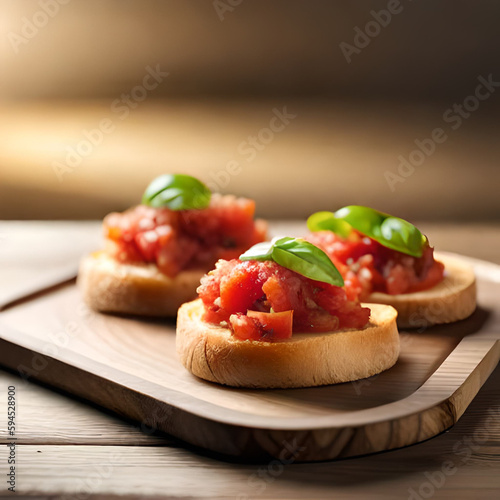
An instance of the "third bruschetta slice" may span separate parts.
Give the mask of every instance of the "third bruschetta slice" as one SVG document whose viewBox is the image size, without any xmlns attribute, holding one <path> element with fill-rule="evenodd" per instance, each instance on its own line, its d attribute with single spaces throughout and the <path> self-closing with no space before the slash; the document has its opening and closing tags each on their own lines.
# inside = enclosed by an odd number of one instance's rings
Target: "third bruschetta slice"
<svg viewBox="0 0 500 500">
<path fill-rule="evenodd" d="M 459 259 L 443 255 L 436 257 L 428 239 L 412 224 L 404 220 L 367 207 L 353 205 L 342 208 L 334 212 L 318 212 L 308 218 L 308 227 L 311 232 L 306 239 L 324 250 L 341 272 L 346 282 L 346 287 L 363 300 L 393 305 L 398 311 L 398 326 L 420 328 L 438 324 L 452 322 L 466 318 L 474 312 L 476 305 L 476 288 L 474 272 L 469 266 Z"/>
</svg>

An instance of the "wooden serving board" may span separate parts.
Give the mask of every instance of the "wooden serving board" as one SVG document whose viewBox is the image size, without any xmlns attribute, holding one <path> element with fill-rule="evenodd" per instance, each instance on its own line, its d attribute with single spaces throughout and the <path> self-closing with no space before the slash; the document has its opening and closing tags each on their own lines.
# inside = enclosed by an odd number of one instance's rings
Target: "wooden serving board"
<svg viewBox="0 0 500 500">
<path fill-rule="evenodd" d="M 76 395 L 139 422 L 144 430 L 159 429 L 196 446 L 218 453 L 248 460 L 312 461 L 354 456 L 402 447 L 430 438 L 449 428 L 458 420 L 500 359 L 500 266 L 464 257 L 475 269 L 478 279 L 478 310 L 469 319 L 450 325 L 434 327 L 423 331 L 401 331 L 401 356 L 393 368 L 377 376 L 356 382 L 315 388 L 280 390 L 243 390 L 224 387 L 197 379 L 182 367 L 175 354 L 175 323 L 171 321 L 147 320 L 94 313 L 84 306 L 74 283 L 66 283 L 6 307 L 0 314 L 0 363 L 30 380 L 37 380 Z"/>
</svg>

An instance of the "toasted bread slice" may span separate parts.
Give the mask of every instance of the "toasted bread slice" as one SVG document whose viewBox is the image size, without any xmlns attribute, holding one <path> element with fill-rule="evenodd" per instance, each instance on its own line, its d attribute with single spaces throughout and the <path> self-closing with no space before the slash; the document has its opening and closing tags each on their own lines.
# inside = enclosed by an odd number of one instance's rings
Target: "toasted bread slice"
<svg viewBox="0 0 500 500">
<path fill-rule="evenodd" d="M 78 283 L 82 291 L 85 302 L 92 308 L 98 311 L 150 316 L 167 317 L 175 317 L 180 305 L 196 297 L 196 290 L 205 271 L 201 270 L 187 270 L 180 273 L 173 279 L 160 272 L 155 264 L 124 264 L 117 261 L 104 252 L 94 252 L 82 260 L 79 271 Z"/>
<path fill-rule="evenodd" d="M 465 263 L 459 258 L 444 254 L 436 253 L 436 259 L 445 265 L 445 276 L 442 282 L 427 290 L 414 293 L 391 295 L 377 292 L 370 295 L 369 300 L 370 302 L 387 304 L 393 306 L 398 312 L 397 322 L 399 327 L 408 328 L 423 328 L 438 324 L 448 323 L 464 319 L 471 315 L 476 307 L 476 282 L 474 272 L 471 266 Z"/>
<path fill-rule="evenodd" d="M 375 304 L 366 304 L 371 310 L 370 324 L 362 330 L 347 329 L 333 332 L 317 333 L 296 333 L 289 339 L 272 342 L 243 340 L 235 339 L 228 328 L 207 323 L 202 320 L 203 306 L 201 298 L 180 306 L 177 322 L 177 352 L 184 366 L 195 375 L 203 379 L 231 386 L 253 388 L 288 388 L 317 386 L 352 381 L 378 374 L 394 365 L 399 355 L 399 336 L 396 324 L 396 310 L 390 306 Z"/>
</svg>

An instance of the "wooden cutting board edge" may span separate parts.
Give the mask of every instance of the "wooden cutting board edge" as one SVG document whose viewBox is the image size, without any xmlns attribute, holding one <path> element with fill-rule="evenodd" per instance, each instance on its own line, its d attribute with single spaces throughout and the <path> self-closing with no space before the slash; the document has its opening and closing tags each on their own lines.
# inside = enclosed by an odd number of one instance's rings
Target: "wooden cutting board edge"
<svg viewBox="0 0 500 500">
<path fill-rule="evenodd" d="M 130 376 L 126 386 L 113 379 L 114 368 L 105 373 L 80 375 L 86 370 L 47 355 L 40 355 L 28 348 L 6 339 L 0 339 L 0 347 L 10 360 L 18 359 L 18 363 L 7 363 L 8 369 L 23 373 L 26 380 L 32 379 L 75 395 L 140 423 L 137 427 L 147 433 L 155 429 L 171 434 L 195 446 L 208 449 L 225 456 L 235 456 L 258 461 L 281 456 L 286 449 L 294 448 L 296 461 L 313 461 L 356 456 L 398 448 L 426 440 L 448 429 L 458 420 L 500 360 L 500 342 L 496 340 L 474 340 L 473 345 L 463 345 L 458 351 L 474 348 L 477 363 L 468 362 L 469 369 L 462 370 L 460 376 L 465 379 L 450 395 L 443 397 L 444 388 L 437 389 L 432 377 L 408 398 L 376 408 L 376 414 L 386 413 L 364 423 L 356 422 L 350 412 L 346 422 L 326 425 L 325 418 L 319 419 L 314 427 L 305 421 L 306 427 L 294 425 L 261 427 L 237 422 L 233 410 L 227 410 L 226 419 L 209 418 L 191 410 L 179 401 L 177 405 L 156 399 L 158 395 L 146 394 L 137 378 Z M 424 395 L 427 405 L 417 409 L 415 401 L 423 396 L 419 391 L 430 392 Z M 453 364 L 464 366 L 460 359 L 462 355 L 459 351 Z M 36 355 L 37 365 L 44 367 L 34 373 L 32 366 Z M 157 386 L 160 392 L 172 394 L 176 392 Z M 374 413 L 372 408 L 358 413 Z M 393 413 L 396 406 L 400 413 Z M 71 387 L 67 382 L 72 379 Z"/>
<path fill-rule="evenodd" d="M 190 443 L 222 454 L 250 458 L 275 457 L 289 447 L 289 441 L 297 444 L 301 451 L 296 453 L 297 460 L 319 460 L 358 455 L 396 448 L 428 439 L 449 428 L 458 420 L 500 360 L 500 343 L 497 335 L 484 332 L 463 339 L 445 361 L 419 389 L 406 398 L 382 406 L 359 411 L 316 418 L 313 427 L 308 419 L 289 419 L 278 424 L 267 417 L 256 416 L 221 408 L 208 402 L 196 401 L 196 407 L 190 403 L 191 396 L 147 382 L 148 395 L 140 379 L 90 360 L 98 370 L 98 376 L 82 368 L 84 357 L 59 347 L 57 356 L 41 355 L 35 351 L 48 348 L 42 341 L 6 327 L 0 324 L 0 351 L 4 353 L 4 363 L 9 369 L 19 373 L 20 365 L 29 378 L 70 393 L 142 423 L 138 426 L 147 432 L 156 429 L 172 434 Z M 500 266 L 466 257 L 485 279 L 500 283 Z M 76 388 L 65 383 L 69 378 L 74 379 L 84 372 L 90 374 Z M 131 403 L 124 412 L 121 398 L 129 399 Z M 44 368 L 38 371 L 33 369 L 35 358 Z M 450 369 L 454 380 L 450 386 Z M 435 412 L 440 413 L 439 418 L 432 418 Z M 151 387 L 155 388 L 155 394 L 151 395 Z"/>
<path fill-rule="evenodd" d="M 44 380 L 44 376 L 50 363 L 59 363 L 90 375 L 94 375 L 125 388 L 131 387 L 136 393 L 145 394 L 143 386 L 147 385 L 149 395 L 178 408 L 208 419 L 229 425 L 233 424 L 255 428 L 282 430 L 300 430 L 311 429 L 310 418 L 288 418 L 285 425 L 283 418 L 270 422 L 268 416 L 252 415 L 232 409 L 224 408 L 214 404 L 121 371 L 62 347 L 49 344 L 40 339 L 7 327 L 0 322 L 0 344 L 8 349 L 9 345 L 18 347 L 31 353 L 32 358 L 21 363 L 9 362 L 9 356 L 3 355 L 4 362 L 9 369 L 14 370 L 24 378 L 38 379 L 50 385 L 58 387 L 58 379 Z M 489 338 L 487 333 L 464 338 L 455 348 L 440 366 L 414 393 L 403 399 L 375 407 L 349 412 L 347 419 L 343 413 L 315 417 L 314 428 L 337 428 L 353 425 L 359 426 L 384 421 L 389 413 L 393 416 L 403 418 L 410 415 L 416 410 L 425 410 L 451 397 L 457 389 L 463 385 L 490 352 L 497 352 L 496 364 L 500 358 L 499 339 Z M 51 347 L 57 350 L 57 355 L 50 355 L 47 350 Z M 453 373 L 453 383 L 449 381 L 449 372 Z M 93 399 L 84 395 L 85 399 Z M 41 365 L 42 369 L 36 369 Z"/>
</svg>

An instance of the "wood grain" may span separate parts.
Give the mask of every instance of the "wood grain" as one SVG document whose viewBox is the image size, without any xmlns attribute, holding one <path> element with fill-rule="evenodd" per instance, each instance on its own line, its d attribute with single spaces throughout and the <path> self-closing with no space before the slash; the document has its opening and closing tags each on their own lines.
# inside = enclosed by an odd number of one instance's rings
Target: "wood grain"
<svg viewBox="0 0 500 500">
<path fill-rule="evenodd" d="M 360 499 L 399 500 L 408 498 L 410 489 L 417 491 L 429 479 L 425 474 L 434 474 L 441 469 L 443 463 L 450 461 L 457 470 L 439 488 L 435 488 L 433 499 L 473 500 L 478 499 L 491 500 L 498 497 L 500 486 L 498 475 L 500 467 L 500 365 L 485 384 L 464 415 L 451 430 L 419 445 L 396 450 L 389 453 L 360 457 L 352 460 L 306 464 L 285 464 L 282 468 L 270 462 L 257 465 L 229 464 L 182 448 L 134 446 L 141 438 L 140 431 L 129 428 L 128 446 L 68 446 L 19 444 L 18 451 L 22 458 L 19 494 L 30 495 L 74 495 L 78 493 L 102 498 L 118 494 L 125 499 L 141 496 L 164 498 L 236 498 L 289 499 L 296 498 L 321 499 Z M 63 414 L 53 413 L 48 417 L 43 397 L 33 409 L 38 413 L 37 422 L 51 422 L 56 429 L 65 418 Z M 98 411 L 81 405 L 80 420 L 93 419 L 95 425 L 104 432 L 109 428 L 97 418 Z M 22 388 L 18 391 L 21 406 L 25 404 L 31 393 Z M 8 384 L 21 382 L 15 375 L 5 374 Z M 0 446 L 0 469 L 4 463 L 6 447 Z M 29 419 L 21 411 L 19 423 L 23 428 Z M 51 399 L 65 401 L 67 397 L 52 393 Z M 46 392 L 39 387 L 31 385 L 32 391 Z M 47 443 L 51 442 L 50 433 L 46 433 Z M 116 419 L 116 427 L 123 425 Z M 76 421 L 73 432 L 77 432 Z"/>
<path fill-rule="evenodd" d="M 500 364 L 484 385 L 459 421 L 448 431 L 423 443 L 385 453 L 343 461 L 284 465 L 281 473 L 273 475 L 266 472 L 269 462 L 263 465 L 242 465 L 221 462 L 187 449 L 170 450 L 174 441 L 170 439 L 153 453 L 145 454 L 144 446 L 138 445 L 145 436 L 133 425 L 124 425 L 123 421 L 100 409 L 63 394 L 47 390 L 34 383 L 25 384 L 18 375 L 0 371 L 0 390 L 3 395 L 10 384 L 18 385 L 20 438 L 18 450 L 23 462 L 19 494 L 52 497 L 76 494 L 79 488 L 86 487 L 83 497 L 132 499 L 139 495 L 151 498 L 239 498 L 288 499 L 293 498 L 324 499 L 357 499 L 398 500 L 410 498 L 409 488 L 417 490 L 430 480 L 424 473 L 435 474 L 447 460 L 457 466 L 456 473 L 446 479 L 442 486 L 431 491 L 433 499 L 461 500 L 492 500 L 500 495 Z M 497 227 L 483 224 L 421 224 L 438 249 L 451 250 L 500 263 L 500 232 Z M 100 478 L 95 476 L 97 465 L 109 462 L 110 450 L 118 451 L 127 448 L 127 462 Z M 122 446 L 105 446 L 106 438 L 118 435 Z M 5 447 L 0 445 L 0 473 L 5 471 Z M 298 230 L 298 225 L 292 223 L 283 228 L 283 234 Z M 28 224 L 17 222 L 18 230 L 29 236 Z M 61 442 L 79 443 L 65 452 Z M 0 413 L 5 414 L 5 401 L 0 397 Z M 103 446 L 96 446 L 101 436 Z M 50 226 L 55 227 L 62 223 L 54 222 Z M 473 444 L 467 450 L 465 442 Z M 365 395 L 367 387 L 361 387 Z"/>
<path fill-rule="evenodd" d="M 16 222 L 0 221 L 0 311 L 16 301 L 71 279 L 75 277 L 78 269 L 78 262 L 81 257 L 101 245 L 101 223 L 96 221 L 88 222 L 60 222 L 56 223 L 26 222 L 20 224 Z"/>
<path fill-rule="evenodd" d="M 64 396 L 60 393 L 23 380 L 18 375 L 0 370 L 0 389 L 3 390 L 10 386 L 16 386 L 19 412 L 16 436 L 20 444 L 27 445 L 38 445 L 49 443 L 56 445 L 75 445 L 92 444 L 104 446 L 112 445 L 119 446 L 132 443 L 136 445 L 147 446 L 175 444 L 177 440 L 163 436 L 154 435 L 152 430 L 134 423 L 117 419 L 115 415 L 72 398 Z M 0 429 L 0 445 L 10 442 L 6 427 L 2 425 Z"/>
<path fill-rule="evenodd" d="M 248 499 L 252 498 L 377 499 L 407 499 L 412 489 L 418 492 L 424 483 L 430 483 L 427 474 L 439 476 L 443 463 L 451 463 L 455 473 L 445 477 L 441 488 L 433 488 L 433 498 L 443 498 L 442 492 L 448 498 L 493 500 L 499 493 L 499 482 L 496 474 L 489 474 L 484 462 L 488 447 L 483 445 L 480 452 L 471 450 L 470 456 L 464 456 L 462 446 L 456 453 L 452 449 L 462 442 L 462 437 L 444 435 L 414 448 L 397 450 L 392 453 L 346 461 L 311 464 L 280 464 L 275 461 L 257 465 L 226 464 L 209 457 L 197 456 L 181 448 L 120 446 L 88 446 L 84 447 L 66 446 L 23 446 L 21 451 L 23 459 L 20 471 L 22 478 L 19 492 L 25 494 L 49 494 L 56 491 L 60 494 L 102 494 L 129 495 L 133 492 L 143 495 L 156 495 L 169 498 L 229 498 Z M 499 456 L 489 455 L 489 469 L 500 466 Z M 5 453 L 3 446 L 0 452 L 0 461 Z M 498 437 L 498 425 L 495 431 Z"/>
<path fill-rule="evenodd" d="M 315 460 L 356 455 L 395 448 L 427 439 L 450 427 L 459 418 L 497 363 L 500 356 L 498 308 L 496 301 L 497 283 L 482 278 L 480 282 L 480 309 L 468 320 L 419 332 L 402 333 L 402 354 L 396 366 L 375 378 L 348 384 L 309 389 L 264 391 L 236 390 L 200 381 L 185 371 L 175 356 L 175 332 L 173 323 L 142 320 L 97 314 L 84 308 L 75 285 L 68 285 L 6 310 L 2 314 L 1 362 L 30 376 L 90 400 L 128 417 L 170 433 L 192 444 L 221 453 L 255 459 L 280 456 L 285 442 L 300 438 L 300 460 Z M 478 263 L 479 275 L 487 274 Z"/>
</svg>

